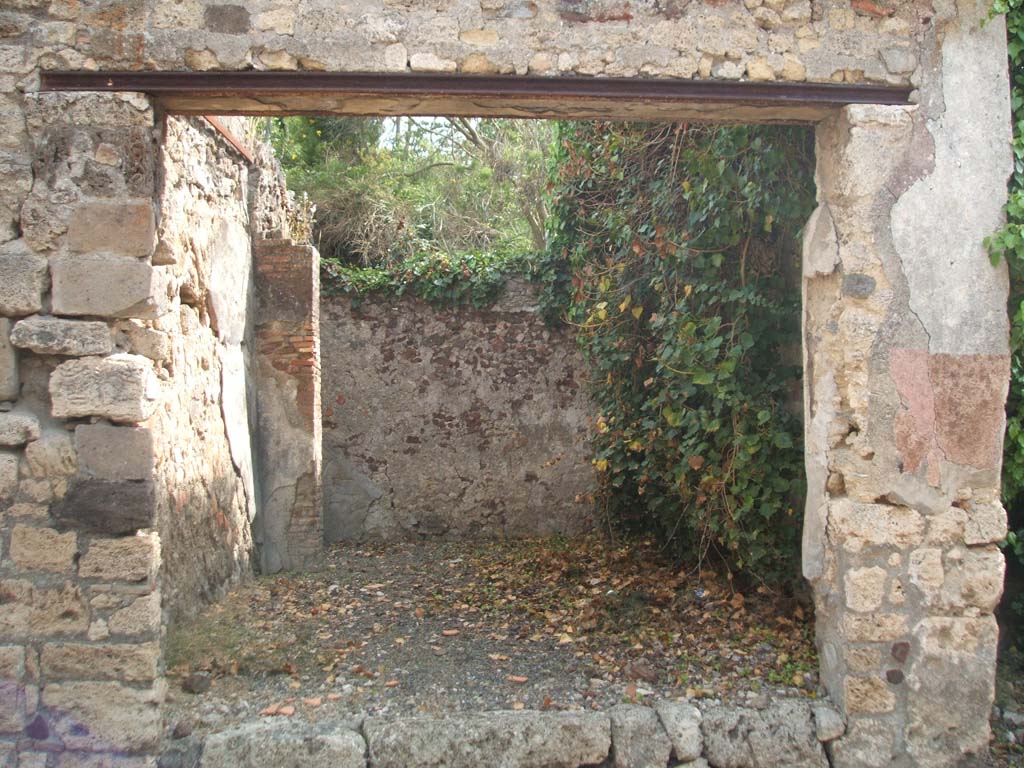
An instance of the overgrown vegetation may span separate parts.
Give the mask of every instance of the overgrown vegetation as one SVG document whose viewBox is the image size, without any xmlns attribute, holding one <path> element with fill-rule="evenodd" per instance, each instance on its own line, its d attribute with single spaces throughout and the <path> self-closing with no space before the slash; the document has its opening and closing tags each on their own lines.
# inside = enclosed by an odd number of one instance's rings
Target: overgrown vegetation
<svg viewBox="0 0 1024 768">
<path fill-rule="evenodd" d="M 576 328 L 592 369 L 592 392 L 597 413 L 594 444 L 599 500 L 615 523 L 653 533 L 693 561 L 711 556 L 731 569 L 780 582 L 796 577 L 795 558 L 804 488 L 799 407 L 799 264 L 794 240 L 813 208 L 812 148 L 807 131 L 785 128 L 721 128 L 668 125 L 583 123 L 562 125 L 556 167 L 548 281 L 551 304 Z"/>
<path fill-rule="evenodd" d="M 1001 497 L 1009 515 L 1010 533 L 1004 545 L 1008 555 L 1009 568 L 1004 603 L 1016 616 L 1017 624 L 1024 619 L 1024 500 L 1024 0 L 995 0 L 992 13 L 1006 14 L 1012 106 L 1014 167 L 1009 183 L 1006 226 L 989 240 L 988 245 L 994 261 L 1007 260 L 1010 276 L 1009 312 L 1011 320 L 1011 379 L 1007 407 L 1007 430 L 1005 439 Z"/>
<path fill-rule="evenodd" d="M 282 118 L 270 121 L 271 138 L 284 165 L 290 187 L 315 202 L 317 210 L 313 239 L 322 254 L 324 291 L 359 295 L 375 290 L 405 291 L 436 303 L 468 302 L 480 307 L 494 300 L 507 275 L 532 272 L 536 254 L 544 250 L 547 197 L 543 194 L 554 126 L 542 121 L 413 118 L 377 119 Z"/>
</svg>

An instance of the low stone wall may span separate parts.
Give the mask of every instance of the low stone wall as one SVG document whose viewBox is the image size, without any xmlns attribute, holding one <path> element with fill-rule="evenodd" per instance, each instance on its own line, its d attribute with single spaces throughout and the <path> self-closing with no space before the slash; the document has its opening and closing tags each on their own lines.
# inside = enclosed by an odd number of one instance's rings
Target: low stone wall
<svg viewBox="0 0 1024 768">
<path fill-rule="evenodd" d="M 372 295 L 357 305 L 345 297 L 323 297 L 321 309 L 324 389 L 324 519 L 328 540 L 432 536 L 524 536 L 576 531 L 590 524 L 591 508 L 579 499 L 593 482 L 587 439 L 588 403 L 582 388 L 584 365 L 571 332 L 547 326 L 537 312 L 536 301 L 526 285 L 517 282 L 491 310 L 437 309 L 415 298 Z"/>
<path fill-rule="evenodd" d="M 759 708 L 712 705 L 702 709 L 689 702 L 662 701 L 652 706 L 620 704 L 607 711 L 503 711 L 401 719 L 382 717 L 352 718 L 343 722 L 328 721 L 310 725 L 270 720 L 254 721 L 207 737 L 204 741 L 190 740 L 172 745 L 165 754 L 167 764 L 199 766 L 203 768 L 274 768 L 292 764 L 291 757 L 300 749 L 312 765 L 330 765 L 339 768 L 474 768 L 499 765 L 508 768 L 601 766 L 605 768 L 650 768 L 670 766 L 750 768 L 828 768 L 825 746 L 842 738 L 845 720 L 826 702 L 809 703 L 796 699 L 781 699 Z"/>
</svg>

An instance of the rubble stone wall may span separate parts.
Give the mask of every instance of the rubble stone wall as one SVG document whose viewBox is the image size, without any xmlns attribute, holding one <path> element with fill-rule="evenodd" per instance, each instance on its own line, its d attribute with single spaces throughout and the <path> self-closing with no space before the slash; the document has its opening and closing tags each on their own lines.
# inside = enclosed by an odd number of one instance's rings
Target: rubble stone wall
<svg viewBox="0 0 1024 768">
<path fill-rule="evenodd" d="M 173 615 L 197 609 L 248 569 L 252 543 L 250 524 L 256 509 L 250 429 L 250 401 L 253 274 L 249 216 L 250 179 L 247 160 L 201 118 L 170 118 L 165 121 L 160 164 L 161 174 L 159 242 L 154 259 L 172 274 L 177 296 L 173 309 L 157 319 L 149 329 L 143 321 L 125 321 L 127 334 L 138 341 L 132 349 L 152 358 L 167 380 L 167 395 L 153 416 L 152 431 L 170 437 L 156 443 L 157 486 L 165 491 L 159 495 L 157 517 L 164 550 L 164 604 Z"/>
<path fill-rule="evenodd" d="M 591 508 L 581 498 L 594 482 L 587 441 L 590 410 L 583 390 L 585 369 L 572 332 L 545 325 L 529 285 L 514 280 L 503 298 L 490 310 L 436 308 L 412 297 L 369 295 L 356 305 L 346 296 L 321 298 L 321 325 L 324 371 L 324 524 L 328 540 L 412 538 L 424 536 L 473 537 L 521 536 L 579 532 L 591 519 Z"/>
</svg>

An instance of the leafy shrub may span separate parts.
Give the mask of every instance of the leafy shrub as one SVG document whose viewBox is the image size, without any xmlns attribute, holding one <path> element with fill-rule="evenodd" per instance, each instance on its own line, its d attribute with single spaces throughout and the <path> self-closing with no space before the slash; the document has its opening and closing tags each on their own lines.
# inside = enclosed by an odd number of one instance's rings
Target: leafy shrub
<svg viewBox="0 0 1024 768">
<path fill-rule="evenodd" d="M 530 254 L 467 253 L 445 254 L 429 252 L 417 254 L 392 264 L 369 267 L 356 267 L 337 262 L 322 261 L 321 273 L 323 290 L 327 295 L 344 293 L 352 296 L 356 302 L 371 292 L 386 292 L 399 296 L 409 293 L 436 305 L 445 306 L 468 304 L 478 308 L 489 306 L 498 298 L 509 277 L 515 275 L 530 277 L 535 273 L 535 260 Z"/>
<path fill-rule="evenodd" d="M 592 393 L 596 408 L 594 461 L 599 477 L 598 497 L 613 521 L 625 527 L 656 531 L 679 552 L 696 559 L 712 555 L 731 568 L 768 579 L 794 578 L 804 481 L 798 399 L 800 368 L 799 264 L 794 239 L 813 209 L 812 144 L 807 131 L 789 128 L 719 128 L 666 125 L 562 123 L 552 194 L 550 249 L 539 269 L 546 283 L 548 312 L 575 325 L 592 371 Z"/>
</svg>

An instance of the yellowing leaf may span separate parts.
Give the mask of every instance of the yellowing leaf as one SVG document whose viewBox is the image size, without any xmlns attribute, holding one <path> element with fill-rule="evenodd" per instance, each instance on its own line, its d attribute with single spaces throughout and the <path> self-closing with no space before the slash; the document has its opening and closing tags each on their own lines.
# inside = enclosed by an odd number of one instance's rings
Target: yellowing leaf
<svg viewBox="0 0 1024 768">
<path fill-rule="evenodd" d="M 638 319 L 642 316 L 643 312 L 643 307 L 641 306 L 633 307 L 632 314 L 634 318 Z"/>
<path fill-rule="evenodd" d="M 626 296 L 624 300 L 620 303 L 618 308 L 620 313 L 626 311 L 629 307 L 631 303 L 631 296 Z"/>
</svg>

